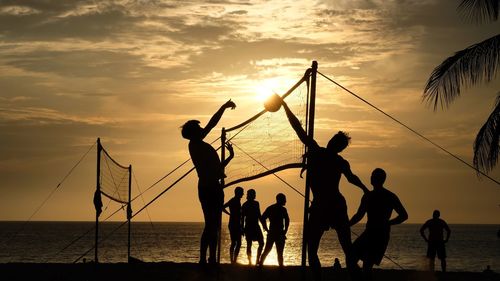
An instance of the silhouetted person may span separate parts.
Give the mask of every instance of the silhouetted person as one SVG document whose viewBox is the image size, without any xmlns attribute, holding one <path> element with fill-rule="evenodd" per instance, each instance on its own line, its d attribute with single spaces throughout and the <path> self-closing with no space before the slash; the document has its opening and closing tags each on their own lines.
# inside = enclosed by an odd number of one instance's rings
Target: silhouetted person
<svg viewBox="0 0 500 281">
<path fill-rule="evenodd" d="M 434 210 L 432 219 L 426 221 L 420 229 L 420 234 L 428 244 L 427 255 L 429 259 L 429 267 L 431 271 L 434 271 L 434 268 L 436 253 L 441 262 L 441 267 L 443 272 L 446 272 L 446 256 L 445 243 L 447 243 L 449 239 L 451 232 L 450 228 L 444 220 L 440 219 L 440 210 Z M 427 237 L 424 233 L 427 228 L 429 230 L 429 234 Z M 446 237 L 444 240 L 444 235 L 443 231 L 446 231 Z"/>
<path fill-rule="evenodd" d="M 338 271 L 342 268 L 340 262 L 338 258 L 335 258 L 334 260 L 333 269 L 334 271 Z"/>
<path fill-rule="evenodd" d="M 263 224 L 264 228 L 268 233 L 265 247 L 262 255 L 260 259 L 260 265 L 262 266 L 267 256 L 271 250 L 274 244 L 276 244 L 278 263 L 281 268 L 283 265 L 283 254 L 285 243 L 286 238 L 286 234 L 288 230 L 289 224 L 289 218 L 287 210 L 284 206 L 286 205 L 286 197 L 283 193 L 279 193 L 276 197 L 276 203 L 268 207 L 264 212 L 262 216 Z M 266 219 L 269 219 L 270 224 L 268 229 Z"/>
<path fill-rule="evenodd" d="M 485 269 L 484 268 L 483 273 L 488 274 L 489 274 L 493 273 L 493 269 L 492 271 L 490 265 L 487 265 Z"/>
<path fill-rule="evenodd" d="M 357 223 L 367 214 L 366 230 L 353 242 L 353 251 L 356 258 L 356 263 L 359 259 L 363 261 L 363 274 L 366 280 L 371 280 L 371 275 L 374 264 L 379 265 L 383 257 L 390 238 L 390 231 L 392 225 L 400 224 L 408 219 L 408 214 L 397 196 L 383 186 L 386 179 L 386 174 L 383 169 L 377 168 L 372 172 L 371 181 L 374 190 L 365 193 L 361 200 L 361 202 L 356 214 L 351 218 L 350 223 L 351 226 Z M 397 214 L 396 218 L 391 219 L 391 216 L 394 210 Z"/>
<path fill-rule="evenodd" d="M 289 121 L 292 127 L 295 131 L 302 142 L 306 145 L 308 150 L 307 167 L 310 180 L 310 188 L 313 195 L 313 200 L 309 212 L 308 226 L 306 230 L 309 264 L 313 271 L 314 277 L 317 281 L 321 279 L 321 264 L 317 254 L 321 238 L 324 232 L 332 228 L 336 230 L 339 241 L 346 256 L 346 263 L 349 270 L 353 269 L 355 265 L 351 253 L 351 236 L 346 201 L 339 189 L 339 182 L 343 174 L 349 182 L 361 188 L 365 192 L 369 191 L 366 187 L 356 175 L 352 172 L 348 161 L 344 159 L 338 154 L 346 148 L 350 142 L 350 138 L 345 132 L 339 132 L 330 139 L 326 148 L 320 147 L 314 139 L 308 136 L 297 118 L 291 111 L 285 102 L 281 100 Z"/>
<path fill-rule="evenodd" d="M 253 241 L 257 241 L 259 245 L 258 246 L 256 264 L 259 264 L 263 246 L 264 246 L 263 235 L 260 227 L 259 222 L 264 226 L 265 224 L 262 219 L 259 202 L 255 200 L 256 196 L 256 193 L 254 189 L 247 190 L 247 200 L 242 206 L 242 223 L 247 244 L 247 255 L 249 264 L 252 264 L 251 260 L 252 258 L 252 251 L 251 249 Z"/>
<path fill-rule="evenodd" d="M 244 193 L 243 188 L 238 186 L 234 191 L 234 197 L 224 204 L 224 212 L 230 215 L 228 227 L 229 229 L 231 241 L 229 252 L 230 252 L 230 260 L 232 264 L 236 264 L 241 245 L 242 228 L 241 221 L 241 199 Z M 229 212 L 226 211 L 226 208 L 229 208 Z"/>
<path fill-rule="evenodd" d="M 205 128 L 200 127 L 200 121 L 196 120 L 191 120 L 185 123 L 182 127 L 182 136 L 189 140 L 189 152 L 199 178 L 198 185 L 198 195 L 204 215 L 205 225 L 201 238 L 200 247 L 200 264 L 206 264 L 206 253 L 209 248 L 209 263 L 216 263 L 216 250 L 218 239 L 218 233 L 224 201 L 224 195 L 221 180 L 224 176 L 223 171 L 223 167 L 227 165 L 234 155 L 232 147 L 227 143 L 225 144 L 230 154 L 228 158 L 221 163 L 219 156 L 214 148 L 203 140 L 216 125 L 224 113 L 225 109 L 230 108 L 234 109 L 236 105 L 230 100 L 229 100 L 215 113 L 208 123 Z"/>
</svg>

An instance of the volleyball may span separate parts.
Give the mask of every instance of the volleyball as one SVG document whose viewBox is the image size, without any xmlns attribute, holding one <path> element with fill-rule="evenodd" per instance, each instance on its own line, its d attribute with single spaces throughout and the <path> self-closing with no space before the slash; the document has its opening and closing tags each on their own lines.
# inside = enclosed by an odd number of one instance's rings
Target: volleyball
<svg viewBox="0 0 500 281">
<path fill-rule="evenodd" d="M 270 112 L 274 112 L 278 111 L 281 107 L 281 98 L 280 96 L 276 94 L 272 94 L 266 101 L 264 104 L 265 109 Z"/>
</svg>

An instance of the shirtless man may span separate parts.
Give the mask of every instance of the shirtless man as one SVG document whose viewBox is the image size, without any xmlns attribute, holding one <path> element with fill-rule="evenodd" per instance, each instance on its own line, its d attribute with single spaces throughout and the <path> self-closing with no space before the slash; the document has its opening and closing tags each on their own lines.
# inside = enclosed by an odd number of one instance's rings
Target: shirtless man
<svg viewBox="0 0 500 281">
<path fill-rule="evenodd" d="M 214 148 L 203 140 L 217 124 L 227 108 L 235 109 L 236 105 L 230 99 L 215 113 L 208 123 L 205 128 L 200 127 L 200 121 L 196 120 L 187 121 L 182 127 L 181 133 L 184 138 L 189 140 L 189 152 L 199 178 L 198 185 L 198 195 L 204 215 L 205 225 L 202 235 L 200 245 L 200 257 L 199 264 L 207 264 L 206 255 L 207 249 L 209 249 L 209 257 L 208 261 L 211 265 L 216 263 L 216 251 L 218 240 L 218 234 L 224 201 L 224 195 L 221 180 L 224 176 L 223 171 L 223 167 L 227 165 L 234 155 L 232 147 L 229 143 L 225 144 L 230 154 L 228 158 L 221 162 L 219 156 Z"/>
</svg>

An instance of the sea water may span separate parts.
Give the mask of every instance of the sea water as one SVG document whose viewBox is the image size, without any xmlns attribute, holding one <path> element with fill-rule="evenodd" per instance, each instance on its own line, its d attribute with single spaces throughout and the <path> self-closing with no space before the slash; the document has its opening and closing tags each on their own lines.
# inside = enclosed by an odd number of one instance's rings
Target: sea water
<svg viewBox="0 0 500 281">
<path fill-rule="evenodd" d="M 0 263 L 15 262 L 45 262 L 68 263 L 94 260 L 95 222 L 0 222 Z M 131 256 L 147 262 L 171 261 L 176 262 L 199 262 L 199 242 L 203 227 L 203 223 L 147 222 L 134 222 L 131 226 Z M 500 240 L 497 236 L 498 225 L 450 225 L 452 232 L 450 241 L 446 244 L 448 271 L 483 271 L 489 264 L 493 270 L 500 271 Z M 428 262 L 425 257 L 426 245 L 419 233 L 420 224 L 404 224 L 392 227 L 390 242 L 380 268 L 393 269 L 410 269 L 423 270 L 427 268 Z M 115 222 L 99 223 L 99 238 L 101 242 L 98 248 L 99 262 L 125 262 L 127 258 L 127 225 Z M 302 225 L 298 223 L 291 223 L 287 237 L 284 255 L 284 265 L 301 265 Z M 320 245 L 319 256 L 323 266 L 331 266 L 335 258 L 339 258 L 343 266 L 345 266 L 344 256 L 337 239 L 336 231 L 330 230 L 325 233 Z M 228 250 L 230 241 L 226 224 L 222 228 L 222 243 L 221 262 L 226 263 L 230 262 Z M 246 244 L 244 238 L 238 262 L 247 265 Z M 352 227 L 352 240 L 364 230 L 363 224 Z M 266 260 L 266 264 L 277 264 L 274 248 Z M 257 248 L 257 242 L 253 242 L 252 251 L 254 264 Z M 440 262 L 436 259 L 436 269 L 440 269 Z"/>
</svg>

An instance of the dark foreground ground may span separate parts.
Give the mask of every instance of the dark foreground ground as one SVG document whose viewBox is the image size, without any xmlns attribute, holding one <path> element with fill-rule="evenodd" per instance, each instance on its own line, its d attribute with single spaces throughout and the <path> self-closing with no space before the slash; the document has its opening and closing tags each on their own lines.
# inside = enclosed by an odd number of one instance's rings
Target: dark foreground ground
<svg viewBox="0 0 500 281">
<path fill-rule="evenodd" d="M 149 263 L 127 264 L 123 263 L 113 264 L 99 264 L 96 268 L 94 264 L 50 264 L 14 263 L 0 264 L 0 280 L 32 280 L 41 281 L 72 280 L 76 281 L 85 280 L 104 280 L 108 281 L 117 280 L 121 281 L 128 280 L 135 280 L 154 281 L 158 280 L 173 281 L 282 281 L 312 281 L 312 277 L 308 269 L 304 270 L 297 266 L 289 266 L 282 269 L 272 266 L 259 268 L 242 265 L 232 265 L 224 264 L 217 267 L 201 267 L 197 264 L 187 263 L 180 263 L 163 262 L 159 263 Z M 500 281 L 499 273 L 462 272 L 436 273 L 408 270 L 375 270 L 373 281 L 418 281 L 422 280 L 437 281 Z M 323 268 L 322 281 L 350 281 L 347 272 L 343 269 L 339 272 L 335 272 L 330 268 Z"/>
</svg>

